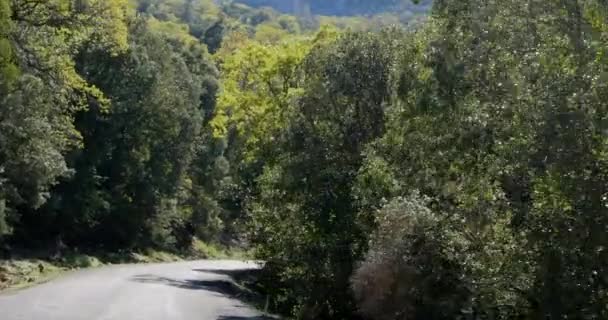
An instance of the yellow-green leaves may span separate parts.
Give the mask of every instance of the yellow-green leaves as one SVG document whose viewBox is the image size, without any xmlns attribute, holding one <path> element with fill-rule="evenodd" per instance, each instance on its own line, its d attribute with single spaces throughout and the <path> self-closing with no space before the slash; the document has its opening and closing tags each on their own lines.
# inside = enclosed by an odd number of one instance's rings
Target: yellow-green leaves
<svg viewBox="0 0 608 320">
<path fill-rule="evenodd" d="M 222 67 L 222 90 L 218 100 L 218 107 L 217 114 L 212 124 L 216 136 L 224 136 L 232 128 L 236 129 L 239 134 L 244 138 L 250 152 L 254 152 L 263 144 L 273 140 L 273 132 L 284 124 L 284 117 L 289 109 L 290 103 L 298 94 L 301 77 L 300 66 L 310 47 L 310 41 L 304 40 L 295 40 L 289 43 L 267 46 L 253 42 L 226 58 Z"/>
<path fill-rule="evenodd" d="M 189 33 L 189 29 L 187 25 L 170 21 L 160 21 L 152 17 L 147 20 L 147 22 L 151 30 L 164 36 L 168 38 L 174 39 L 185 45 L 191 45 L 198 44 L 199 40 L 194 37 Z"/>
<path fill-rule="evenodd" d="M 11 26 L 11 22 L 10 19 L 12 10 L 11 12 L 10 0 L 0 0 L 0 35 L 4 35 L 7 31 L 8 32 Z"/>
<path fill-rule="evenodd" d="M 110 49 L 116 54 L 121 51 L 125 50 L 128 46 L 128 34 L 127 23 L 128 5 L 127 0 L 89 0 L 92 8 L 94 16 L 91 17 L 93 20 L 92 26 L 94 34 L 98 36 L 100 41 L 107 44 Z"/>
<path fill-rule="evenodd" d="M 8 39 L 9 33 L 12 29 L 12 24 L 10 19 L 11 11 L 9 0 L 0 0 L 0 93 L 8 89 L 17 78 L 19 74 L 18 68 L 13 61 L 13 52 L 12 45 Z"/>
<path fill-rule="evenodd" d="M 326 45 L 336 40 L 339 34 L 336 28 L 324 25 L 319 32 L 311 37 L 287 36 L 286 32 L 271 24 L 259 24 L 255 38 L 259 41 L 249 40 L 242 32 L 234 32 L 229 35 L 216 55 L 221 64 L 222 73 L 221 82 L 221 92 L 218 98 L 218 108 L 215 117 L 211 123 L 215 135 L 219 137 L 225 136 L 233 128 L 245 142 L 247 158 L 252 159 L 257 151 L 274 140 L 278 130 L 285 125 L 285 119 L 294 104 L 303 93 L 302 83 L 303 77 L 302 63 L 313 47 Z"/>
<path fill-rule="evenodd" d="M 284 39 L 288 36 L 288 32 L 277 25 L 270 23 L 264 23 L 256 26 L 255 36 L 255 40 L 256 40 L 262 43 L 271 43 L 269 44 L 277 43 Z"/>
</svg>

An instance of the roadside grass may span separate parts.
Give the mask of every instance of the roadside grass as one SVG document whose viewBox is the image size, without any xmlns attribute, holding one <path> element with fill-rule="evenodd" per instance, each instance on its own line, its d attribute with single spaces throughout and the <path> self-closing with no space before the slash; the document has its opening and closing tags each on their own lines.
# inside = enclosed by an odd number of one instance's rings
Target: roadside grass
<svg viewBox="0 0 608 320">
<path fill-rule="evenodd" d="M 204 242 L 196 238 L 193 242 L 191 250 L 189 254 L 190 258 L 201 259 L 223 259 L 246 260 L 250 260 L 253 256 L 251 252 L 245 249 L 238 247 L 230 247 L 209 243 Z"/>
<path fill-rule="evenodd" d="M 7 260 L 0 260 L 0 291 L 20 289 L 48 281 L 67 271 L 88 268 L 94 268 L 106 265 L 119 264 L 133 264 L 164 263 L 203 259 L 226 259 L 245 260 L 250 257 L 249 252 L 245 250 L 236 248 L 230 248 L 208 243 L 195 239 L 190 250 L 180 253 L 175 253 L 153 249 L 146 249 L 136 252 L 129 251 L 117 252 L 105 252 L 84 254 L 74 251 L 67 252 L 58 257 L 51 258 L 51 254 L 21 254 Z"/>
<path fill-rule="evenodd" d="M 47 261 L 35 259 L 26 259 L 22 260 L 0 260 L 0 291 L 7 289 L 18 289 L 50 280 L 62 273 L 65 269 Z"/>
</svg>

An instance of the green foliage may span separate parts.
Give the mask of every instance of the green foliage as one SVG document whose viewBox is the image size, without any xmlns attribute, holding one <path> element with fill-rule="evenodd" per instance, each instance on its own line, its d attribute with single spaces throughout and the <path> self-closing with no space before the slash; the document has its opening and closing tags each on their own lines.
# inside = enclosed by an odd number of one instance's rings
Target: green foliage
<svg viewBox="0 0 608 320">
<path fill-rule="evenodd" d="M 106 113 L 93 109 L 79 115 L 77 125 L 84 134 L 85 152 L 72 158 L 77 170 L 75 178 L 60 187 L 72 191 L 67 195 L 61 195 L 58 215 L 77 220 L 67 225 L 73 225 L 80 220 L 83 224 L 78 230 L 78 240 L 90 235 L 99 240 L 95 229 L 106 237 L 106 244 L 114 242 L 121 246 L 144 245 L 148 244 L 168 248 L 175 246 L 177 240 L 172 233 L 172 229 L 189 218 L 179 207 L 179 195 L 188 169 L 194 155 L 192 147 L 200 133 L 203 112 L 199 109 L 202 85 L 201 79 L 194 76 L 180 56 L 171 46 L 140 23 L 136 23 L 131 31 L 133 37 L 128 51 L 115 57 L 106 52 L 94 50 L 83 54 L 80 61 L 86 62 L 80 71 L 89 76 L 89 81 L 102 89 L 111 100 L 110 112 Z M 90 188 L 82 188 L 85 183 Z"/>
<path fill-rule="evenodd" d="M 210 51 L 213 52 L 220 46 L 224 30 L 226 28 L 225 23 L 221 14 L 221 9 L 212 0 L 174 0 L 170 1 L 162 0 L 137 0 L 137 8 L 139 12 L 146 13 L 161 21 L 167 21 L 181 25 L 181 27 L 186 28 L 191 35 L 208 45 Z"/>
<path fill-rule="evenodd" d="M 245 44 L 242 51 L 222 56 L 224 90 L 219 100 L 220 112 L 212 122 L 219 134 L 230 138 L 233 161 L 247 160 L 239 172 L 248 189 L 245 203 L 249 214 L 251 238 L 270 275 L 268 290 L 274 297 L 276 307 L 302 318 L 350 319 L 355 309 L 348 284 L 350 276 L 362 311 L 374 319 L 415 318 L 449 319 L 460 316 L 482 316 L 492 318 L 570 318 L 582 315 L 593 320 L 605 317 L 604 255 L 605 185 L 605 72 L 606 5 L 599 1 L 529 1 L 526 7 L 515 1 L 485 2 L 435 1 L 433 17 L 411 32 L 348 33 L 313 43 L 289 64 L 297 81 L 289 83 L 276 66 L 274 49 L 290 52 L 286 44 Z M 362 264 L 353 274 L 356 261 L 364 257 Z M 422 196 L 411 196 L 417 189 Z"/>
<path fill-rule="evenodd" d="M 444 226 L 466 241 L 467 253 L 455 259 L 462 268 L 460 278 L 469 283 L 470 300 L 460 302 L 461 312 L 509 319 L 518 316 L 536 318 L 605 317 L 603 287 L 593 275 L 602 273 L 599 263 L 603 258 L 596 250 L 606 242 L 596 226 L 604 224 L 601 194 L 604 140 L 601 117 L 603 89 L 598 89 L 596 82 L 604 71 L 603 46 L 593 40 L 605 36 L 596 15 L 605 15 L 605 6 L 599 3 L 569 2 L 568 12 L 561 10 L 561 1 L 532 1 L 523 9 L 519 2 L 479 3 L 456 1 L 436 2 L 435 18 L 400 49 L 402 61 L 398 69 L 396 92 L 399 98 L 389 110 L 386 135 L 370 146 L 358 188 L 366 205 L 372 209 L 360 213 L 363 221 L 375 220 L 373 209 L 382 206 L 383 199 L 407 194 L 416 189 L 431 198 L 430 209 L 463 223 Z M 373 318 L 382 319 L 388 315 L 379 312 Z M 467 19 L 482 16 L 486 19 Z"/>
<path fill-rule="evenodd" d="M 91 268 L 98 267 L 102 265 L 101 261 L 95 257 L 90 256 L 82 254 L 71 253 L 61 258 L 60 264 L 65 267 L 74 269 L 83 268 Z"/>
<path fill-rule="evenodd" d="M 11 8 L 11 4 L 9 0 L 2 0 L 0 3 L 0 95 L 6 95 L 19 76 L 19 69 L 14 60 L 13 51 L 13 47 L 9 39 L 10 33 L 13 28 L 13 23 L 11 19 L 12 12 Z"/>
<path fill-rule="evenodd" d="M 30 76 L 23 76 L 12 91 L 0 101 L 2 108 L 0 112 L 0 158 L 3 165 L 4 191 L 12 206 L 21 205 L 37 208 L 43 204 L 48 196 L 49 189 L 57 178 L 64 175 L 68 172 L 62 153 L 71 145 L 69 138 L 64 135 L 71 130 L 70 119 L 62 114 L 58 114 L 52 97 L 53 93 L 46 88 L 40 79 Z"/>
<path fill-rule="evenodd" d="M 348 290 L 348 279 L 353 264 L 359 255 L 365 238 L 355 222 L 354 200 L 351 191 L 357 169 L 361 161 L 361 151 L 364 145 L 381 134 L 384 120 L 383 113 L 385 104 L 389 99 L 388 91 L 391 63 L 389 35 L 345 34 L 334 40 L 324 41 L 325 35 L 320 34 L 314 47 L 299 64 L 304 81 L 295 98 L 284 102 L 288 106 L 283 133 L 274 134 L 269 144 L 273 150 L 258 155 L 258 161 L 264 158 L 265 164 L 262 175 L 257 180 L 258 192 L 251 205 L 253 239 L 261 259 L 267 260 L 276 277 L 271 291 L 283 308 L 293 304 L 295 314 L 308 318 L 339 318 L 347 316 L 354 309 Z"/>
<path fill-rule="evenodd" d="M 87 107 L 85 101 L 88 96 L 97 97 L 101 103 L 105 103 L 103 95 L 98 89 L 88 84 L 74 69 L 73 53 L 90 41 L 115 53 L 123 49 L 126 39 L 123 1 L 91 1 L 81 6 L 72 5 L 69 1 L 4 1 L 0 2 L 0 68 L 2 75 L 0 82 L 0 146 L 0 179 L 2 183 L 0 195 L 4 204 L 3 215 L 10 225 L 19 224 L 24 213 L 39 209 L 49 197 L 49 192 L 59 177 L 65 177 L 69 172 L 64 156 L 71 149 L 78 145 L 80 137 L 72 122 L 74 111 Z"/>
<path fill-rule="evenodd" d="M 224 59 L 222 67 L 222 92 L 218 99 L 218 111 L 211 123 L 217 136 L 225 136 L 230 129 L 234 128 L 242 138 L 247 149 L 246 159 L 252 160 L 256 158 L 256 153 L 265 147 L 269 147 L 277 131 L 285 126 L 285 119 L 289 111 L 289 103 L 295 99 L 300 93 L 300 85 L 302 76 L 301 65 L 311 45 L 309 39 L 271 46 L 267 46 L 257 43 L 251 43 Z"/>
<path fill-rule="evenodd" d="M 352 319 L 361 315 L 375 319 L 451 319 L 461 317 L 552 319 L 573 318 L 606 319 L 606 250 L 608 150 L 606 131 L 608 8 L 604 1 L 529 0 L 523 5 L 515 0 L 480 2 L 456 0 L 435 0 L 432 16 L 409 31 L 383 26 L 411 21 L 412 13 L 359 17 L 310 17 L 314 6 L 346 6 L 346 0 L 334 3 L 299 2 L 300 17 L 288 16 L 268 8 L 253 8 L 232 1 L 181 0 L 83 1 L 0 1 L 0 234 L 12 243 L 84 246 L 103 249 L 152 248 L 184 250 L 192 247 L 201 255 L 214 254 L 214 243 L 247 237 L 260 259 L 266 260 L 265 287 L 274 309 L 304 319 Z M 351 2 L 364 7 L 370 2 Z"/>
<path fill-rule="evenodd" d="M 290 12 L 296 14 L 302 14 L 305 10 L 302 9 L 307 7 L 314 14 L 336 16 L 348 16 L 367 15 L 390 11 L 413 11 L 422 12 L 426 10 L 432 2 L 425 0 L 420 1 L 404 0 L 376 0 L 372 1 L 358 0 L 341 0 L 335 1 L 313 0 L 285 1 L 281 0 L 236 0 L 254 6 L 269 6 L 281 11 Z"/>
<path fill-rule="evenodd" d="M 454 230 L 457 223 L 445 218 L 428 208 L 429 199 L 425 199 L 414 193 L 411 197 L 394 199 L 377 213 L 377 230 L 371 240 L 370 248 L 361 264 L 352 277 L 352 285 L 361 312 L 374 319 L 451 319 L 457 314 L 470 298 L 468 279 L 461 277 L 465 270 L 461 259 L 466 253 L 466 240 Z"/>
<path fill-rule="evenodd" d="M 139 21 L 132 16 L 124 0 L 74 2 L 66 1 L 14 1 L 12 14 L 3 0 L 0 18 L 3 25 L 13 25 L 13 29 L 3 28 L 0 41 L 2 52 L 1 66 L 19 65 L 23 72 L 15 78 L 0 99 L 0 195 L 2 199 L 2 234 L 13 231 L 11 241 L 24 245 L 54 241 L 70 245 L 121 248 L 136 246 L 152 246 L 170 249 L 189 247 L 193 233 L 193 211 L 191 198 L 200 195 L 191 193 L 195 159 L 204 155 L 205 145 L 214 141 L 209 130 L 202 130 L 214 110 L 217 72 L 205 47 L 177 22 L 153 20 Z M 213 192 L 199 180 L 194 180 L 201 193 Z"/>
</svg>

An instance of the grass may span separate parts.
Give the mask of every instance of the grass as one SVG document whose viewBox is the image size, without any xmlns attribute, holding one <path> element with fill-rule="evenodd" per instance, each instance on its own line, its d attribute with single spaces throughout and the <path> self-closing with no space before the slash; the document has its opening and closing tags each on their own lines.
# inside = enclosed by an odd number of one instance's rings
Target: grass
<svg viewBox="0 0 608 320">
<path fill-rule="evenodd" d="M 188 252 L 181 254 L 171 253 L 153 249 L 146 249 L 139 252 L 119 252 L 109 253 L 105 252 L 91 255 L 75 252 L 65 253 L 61 258 L 55 259 L 46 258 L 51 255 L 39 254 L 34 258 L 23 255 L 10 260 L 0 260 L 0 291 L 11 289 L 18 289 L 45 282 L 69 270 L 100 267 L 104 265 L 136 263 L 163 263 L 201 259 L 247 259 L 251 256 L 245 250 L 228 248 L 213 244 L 209 244 L 196 239 Z"/>
<path fill-rule="evenodd" d="M 49 280 L 65 271 L 65 269 L 47 261 L 35 259 L 27 259 L 23 260 L 4 260 L 0 261 L 0 290 L 22 288 Z"/>
<path fill-rule="evenodd" d="M 142 252 L 135 252 L 129 253 L 128 257 L 122 259 L 121 263 L 161 263 L 176 262 L 180 261 L 187 260 L 187 257 L 182 256 L 172 253 L 151 249 L 146 249 Z"/>
<path fill-rule="evenodd" d="M 243 260 L 247 260 L 251 259 L 252 254 L 248 251 L 241 248 L 220 246 L 216 244 L 210 244 L 197 239 L 195 239 L 193 243 L 190 255 L 191 257 L 199 259 L 226 259 Z"/>
<path fill-rule="evenodd" d="M 85 254 L 69 253 L 59 260 L 55 262 L 58 266 L 68 269 L 76 269 L 98 267 L 105 264 L 98 258 L 94 256 L 90 256 Z"/>
</svg>

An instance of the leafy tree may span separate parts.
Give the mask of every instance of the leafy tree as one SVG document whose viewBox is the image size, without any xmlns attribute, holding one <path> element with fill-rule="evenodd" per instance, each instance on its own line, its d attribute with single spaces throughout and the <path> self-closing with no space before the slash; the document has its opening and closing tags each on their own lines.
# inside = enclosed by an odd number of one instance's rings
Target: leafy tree
<svg viewBox="0 0 608 320">
<path fill-rule="evenodd" d="M 526 7 L 514 2 L 486 3 L 455 1 L 437 1 L 435 5 L 435 19 L 403 49 L 397 87 L 400 98 L 389 110 L 388 132 L 369 149 L 357 189 L 368 209 L 361 213 L 363 220 L 375 220 L 373 208 L 381 207 L 383 197 L 404 196 L 416 188 L 431 199 L 429 206 L 432 210 L 464 222 L 447 227 L 465 241 L 469 253 L 458 258 L 458 264 L 463 266 L 461 278 L 470 283 L 471 300 L 461 304 L 462 312 L 499 318 L 527 317 L 556 319 L 583 315 L 590 318 L 603 318 L 602 284 L 593 276 L 600 266 L 594 262 L 604 259 L 591 249 L 602 245 L 603 241 L 595 226 L 603 224 L 601 192 L 602 145 L 601 120 L 592 116 L 602 108 L 597 97 L 603 95 L 592 79 L 599 79 L 603 62 L 597 53 L 605 51 L 596 39 L 603 37 L 604 31 L 597 22 L 607 9 L 600 3 L 530 1 Z"/>
<path fill-rule="evenodd" d="M 0 6 L 2 30 L 0 37 L 2 78 L 0 106 L 0 160 L 2 188 L 1 193 L 3 212 L 17 233 L 26 238 L 30 231 L 23 226 L 29 215 L 48 200 L 50 189 L 60 177 L 66 176 L 69 172 L 64 157 L 65 153 L 78 145 L 80 137 L 72 122 L 73 113 L 85 105 L 83 100 L 89 95 L 104 100 L 100 91 L 89 85 L 76 72 L 73 66 L 73 52 L 89 41 L 94 41 L 100 46 L 117 53 L 123 49 L 126 36 L 124 29 L 124 3 L 120 1 L 101 2 L 93 1 L 79 7 L 67 1 L 1 1 Z"/>
<path fill-rule="evenodd" d="M 262 158 L 265 162 L 263 173 L 258 179 L 257 192 L 253 202 L 249 206 L 252 215 L 253 241 L 257 245 L 260 258 L 268 260 L 268 267 L 275 276 L 271 291 L 276 297 L 277 303 L 287 306 L 294 305 L 294 313 L 305 318 L 348 318 L 353 307 L 348 288 L 348 280 L 352 266 L 361 252 L 365 239 L 355 221 L 356 210 L 351 192 L 353 180 L 361 161 L 361 151 L 364 145 L 382 133 L 384 104 L 389 100 L 388 89 L 389 72 L 391 63 L 389 35 L 347 34 L 333 41 L 321 34 L 312 50 L 301 63 L 304 82 L 295 98 L 285 101 L 288 110 L 284 133 L 271 135 L 274 149 Z"/>
<path fill-rule="evenodd" d="M 11 19 L 12 12 L 9 0 L 3 0 L 0 4 L 0 31 L 0 56 L 0 75 L 3 75 L 0 79 L 0 89 L 3 96 L 9 90 L 12 84 L 19 75 L 19 70 L 14 61 L 13 50 L 9 37 L 13 27 L 13 23 Z"/>
<path fill-rule="evenodd" d="M 224 136 L 233 128 L 238 131 L 250 152 L 249 159 L 254 159 L 258 149 L 269 146 L 274 134 L 284 127 L 290 103 L 298 94 L 302 76 L 301 69 L 302 62 L 310 47 L 309 41 L 295 41 L 288 44 L 280 44 L 272 47 L 253 42 L 248 44 L 225 59 L 222 65 L 222 80 L 223 90 L 218 100 L 218 111 L 211 124 L 215 128 L 217 136 Z"/>
</svg>

